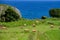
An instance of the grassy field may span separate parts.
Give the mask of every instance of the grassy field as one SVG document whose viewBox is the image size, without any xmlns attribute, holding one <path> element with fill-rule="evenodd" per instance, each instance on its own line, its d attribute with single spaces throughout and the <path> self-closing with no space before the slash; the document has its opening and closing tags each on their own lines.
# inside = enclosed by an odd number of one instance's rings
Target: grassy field
<svg viewBox="0 0 60 40">
<path fill-rule="evenodd" d="M 0 40 L 60 40 L 60 19 L 54 18 L 49 18 L 45 19 L 44 20 L 42 19 L 37 19 L 31 20 L 23 19 L 13 22 L 0 22 L 0 25 L 3 25 L 2 28 L 0 26 Z M 51 26 L 52 25 L 54 26 Z M 4 27 L 6 28 L 3 28 Z"/>
</svg>

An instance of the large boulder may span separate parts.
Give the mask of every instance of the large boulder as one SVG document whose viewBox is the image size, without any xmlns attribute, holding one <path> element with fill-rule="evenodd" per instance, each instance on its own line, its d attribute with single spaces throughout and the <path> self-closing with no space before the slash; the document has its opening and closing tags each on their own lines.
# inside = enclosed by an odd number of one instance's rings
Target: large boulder
<svg viewBox="0 0 60 40">
<path fill-rule="evenodd" d="M 20 11 L 16 8 L 15 7 L 3 4 L 0 4 L 0 21 L 5 22 L 9 22 L 17 20 L 21 18 L 22 17 Z"/>
</svg>

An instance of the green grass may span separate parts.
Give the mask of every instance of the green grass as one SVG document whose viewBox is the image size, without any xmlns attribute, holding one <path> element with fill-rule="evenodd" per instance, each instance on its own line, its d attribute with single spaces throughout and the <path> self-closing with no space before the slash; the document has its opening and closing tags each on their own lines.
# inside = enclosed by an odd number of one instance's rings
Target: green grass
<svg viewBox="0 0 60 40">
<path fill-rule="evenodd" d="M 50 30 L 52 31 L 47 31 L 45 34 L 49 40 L 60 40 L 60 36 L 59 33 L 60 35 L 60 30 Z"/>
<path fill-rule="evenodd" d="M 0 40 L 60 40 L 60 28 L 59 30 L 60 24 L 60 19 L 54 18 L 49 18 L 44 20 L 40 19 L 30 20 L 24 19 L 23 21 L 23 19 L 13 22 L 0 22 L 0 24 L 6 26 L 8 28 L 6 29 L 0 29 Z M 51 28 L 50 25 L 52 24 L 48 24 L 48 21 L 51 22 L 55 23 L 54 24 L 54 28 Z M 23 26 L 24 24 L 28 24 L 22 28 L 20 27 Z M 36 24 L 36 27 L 33 27 L 32 24 Z M 30 30 L 26 32 L 26 31 L 23 30 L 28 29 Z M 36 20 L 40 21 L 38 22 L 40 23 L 36 23 Z M 36 32 L 32 32 L 32 30 L 36 30 Z"/>
</svg>

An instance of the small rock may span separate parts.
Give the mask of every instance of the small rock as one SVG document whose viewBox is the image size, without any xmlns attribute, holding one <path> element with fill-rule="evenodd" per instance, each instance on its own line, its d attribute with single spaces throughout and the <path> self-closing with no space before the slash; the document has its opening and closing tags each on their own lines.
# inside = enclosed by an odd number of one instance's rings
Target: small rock
<svg viewBox="0 0 60 40">
<path fill-rule="evenodd" d="M 1 27 L 4 29 L 6 29 L 6 27 Z"/>
<path fill-rule="evenodd" d="M 39 23 L 38 19 L 37 21 L 36 19 L 36 23 Z"/>
<path fill-rule="evenodd" d="M 32 32 L 36 32 L 36 30 L 32 30 Z"/>
<path fill-rule="evenodd" d="M 52 28 L 54 28 L 54 25 L 49 26 Z"/>
<path fill-rule="evenodd" d="M 31 25 L 34 27 L 36 27 L 36 24 Z"/>
<path fill-rule="evenodd" d="M 29 29 L 24 29 L 25 32 L 29 32 Z"/>
<path fill-rule="evenodd" d="M 25 27 L 27 24 L 24 24 Z"/>
</svg>

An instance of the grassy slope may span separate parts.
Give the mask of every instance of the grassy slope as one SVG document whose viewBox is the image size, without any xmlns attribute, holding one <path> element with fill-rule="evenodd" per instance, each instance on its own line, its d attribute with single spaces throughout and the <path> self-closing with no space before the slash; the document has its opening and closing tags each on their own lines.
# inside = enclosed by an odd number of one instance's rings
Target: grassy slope
<svg viewBox="0 0 60 40">
<path fill-rule="evenodd" d="M 8 23 L 3 22 L 2 23 L 0 22 L 0 24 L 3 24 L 4 25 L 7 26 L 7 29 L 3 29 L 2 30 L 0 29 L 0 40 L 32 40 L 33 39 L 33 40 L 60 40 L 59 38 L 60 36 L 59 36 L 60 34 L 59 33 L 60 33 L 60 31 L 57 32 L 57 31 L 56 32 L 53 32 L 49 30 L 59 30 L 59 26 L 60 26 L 59 22 L 60 23 L 60 21 L 59 21 L 60 19 L 56 19 L 54 18 L 54 19 L 39 20 L 39 23 L 34 22 L 37 20 L 19 20 L 19 21 L 15 21 L 15 22 L 8 22 Z M 53 22 L 55 24 L 54 28 L 50 28 L 50 24 L 47 23 L 47 21 L 50 21 Z M 27 24 L 26 27 L 24 27 L 21 29 L 21 25 L 23 25 L 23 24 Z M 33 34 L 32 30 L 34 30 L 34 29 L 38 31 Z M 24 29 L 29 29 L 29 32 L 25 32 Z M 36 24 L 36 27 L 32 27 L 32 25 L 34 23 Z M 46 39 L 46 36 L 48 36 L 50 38 Z M 47 35 L 44 35 L 47 34 Z M 34 35 L 34 34 L 36 34 Z M 38 32 L 39 31 L 39 32 Z M 45 32 L 46 32 L 46 33 Z M 54 36 L 55 35 L 55 36 Z M 56 37 L 56 38 L 55 38 Z"/>
<path fill-rule="evenodd" d="M 50 40 L 60 40 L 60 36 L 59 33 L 60 35 L 60 30 L 54 30 L 52 31 L 52 30 L 45 33 L 49 39 Z"/>
</svg>

